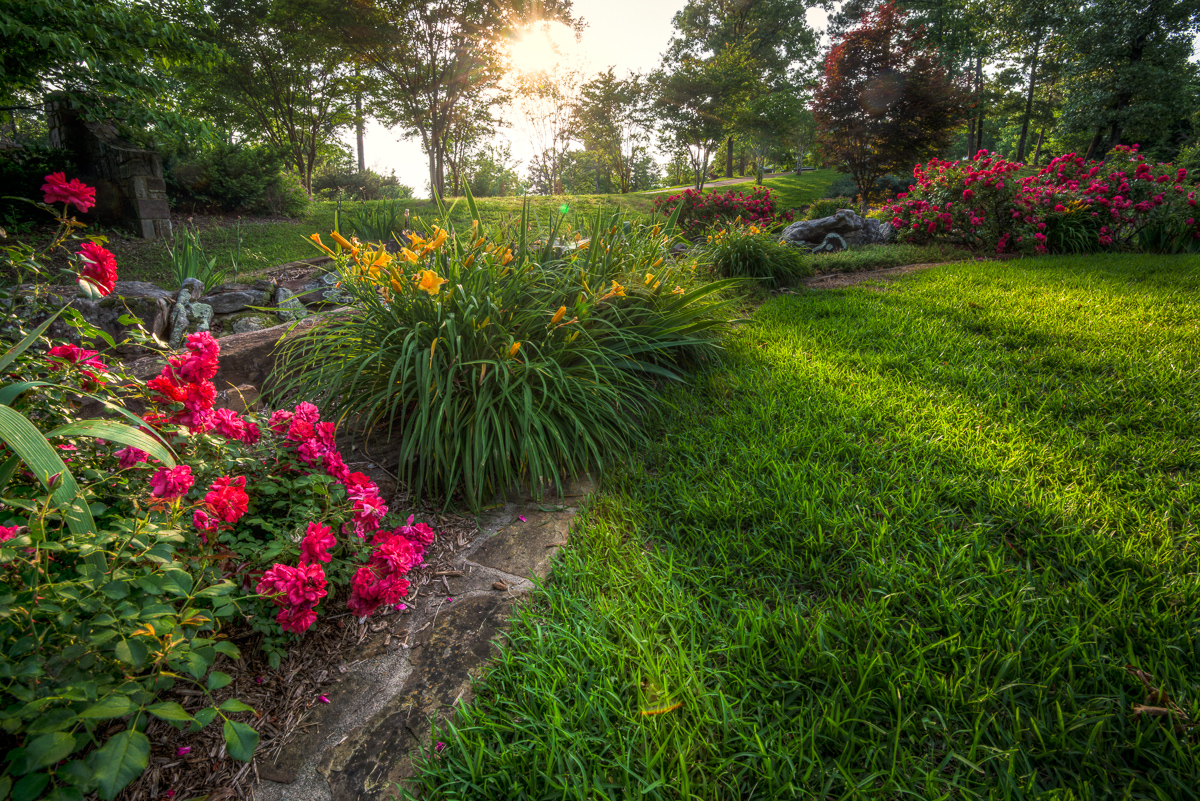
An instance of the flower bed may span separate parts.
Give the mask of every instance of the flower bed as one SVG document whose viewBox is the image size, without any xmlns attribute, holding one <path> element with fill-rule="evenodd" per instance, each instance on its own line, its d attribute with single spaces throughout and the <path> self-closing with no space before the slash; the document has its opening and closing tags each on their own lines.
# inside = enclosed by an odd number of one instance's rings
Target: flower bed
<svg viewBox="0 0 1200 801">
<path fill-rule="evenodd" d="M 981 152 L 970 162 L 949 162 L 935 159 L 913 171 L 918 183 L 909 193 L 901 193 L 891 209 L 899 240 L 919 244 L 938 240 L 998 252 L 1085 252 L 1106 249 L 1128 249 L 1161 252 L 1191 251 L 1200 248 L 1200 215 L 1196 214 L 1196 190 L 1185 169 L 1147 162 L 1134 147 L 1118 147 L 1107 163 L 1088 162 L 1072 153 L 1055 159 L 1034 176 L 1017 177 L 1023 165 Z"/>
<path fill-rule="evenodd" d="M 87 792 L 110 800 L 145 769 L 152 746 L 145 732 L 151 717 L 196 731 L 220 719 L 228 754 L 249 761 L 258 741 L 249 705 L 215 695 L 234 680 L 215 665 L 241 656 L 229 638 L 229 625 L 254 629 L 272 667 L 278 665 L 290 644 L 330 608 L 336 588 L 349 591 L 344 608 L 362 618 L 385 606 L 403 607 L 410 572 L 436 536 L 431 526 L 392 515 L 371 478 L 348 468 L 337 446 L 335 424 L 308 402 L 264 416 L 215 407 L 220 345 L 209 333 L 191 334 L 184 352 L 170 357 L 160 374 L 143 384 L 92 350 L 44 336 L 56 317 L 89 337 L 96 332 L 65 306 L 34 331 L 24 332 L 9 295 L 7 328 L 22 337 L 0 360 L 0 487 L 0 569 L 5 573 L 5 593 L 0 596 L 0 659 L 5 729 L 15 742 L 0 778 L 0 796 L 78 798 Z M 54 251 L 69 252 L 82 293 L 106 297 L 116 280 L 116 261 L 97 238 L 80 241 L 70 206 L 86 211 L 95 200 L 91 189 L 60 174 L 48 176 L 41 207 L 54 213 L 60 225 L 48 247 L 5 246 L 0 257 L 19 276 L 41 277 L 45 258 Z M 161 695 L 186 685 L 212 703 L 190 711 Z M 78 408 L 86 399 L 103 403 L 112 418 L 78 421 Z"/>
<path fill-rule="evenodd" d="M 791 222 L 794 218 L 790 211 L 776 211 L 774 198 L 769 187 L 757 186 L 749 194 L 730 189 L 727 193 L 713 192 L 707 193 L 688 188 L 683 193 L 669 196 L 657 195 L 654 200 L 655 210 L 669 217 L 678 211 L 678 225 L 686 236 L 693 237 L 703 234 L 715 226 L 731 224 L 737 218 L 747 223 L 767 227 Z"/>
</svg>

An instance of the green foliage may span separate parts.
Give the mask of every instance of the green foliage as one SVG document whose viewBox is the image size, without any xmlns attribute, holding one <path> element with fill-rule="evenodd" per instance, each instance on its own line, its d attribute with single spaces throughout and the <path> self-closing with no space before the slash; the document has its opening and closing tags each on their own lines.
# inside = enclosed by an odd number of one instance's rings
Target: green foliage
<svg viewBox="0 0 1200 801">
<path fill-rule="evenodd" d="M 399 474 L 415 491 L 449 500 L 458 491 L 471 508 L 525 481 L 537 491 L 563 475 L 618 462 L 641 437 L 636 420 L 657 398 L 652 382 L 679 380 L 682 366 L 716 356 L 714 335 L 723 323 L 723 303 L 712 298 L 726 283 L 697 283 L 691 266 L 669 258 L 670 236 L 643 224 L 597 214 L 588 239 L 565 230 L 559 214 L 536 242 L 526 239 L 531 226 L 528 207 L 515 227 L 480 226 L 478 219 L 467 229 L 432 227 L 391 262 L 374 251 L 338 255 L 343 287 L 357 301 L 347 313 L 324 320 L 288 342 L 278 366 L 286 391 L 327 400 L 333 410 L 400 442 Z M 421 269 L 415 281 L 408 269 Z"/>
<path fill-rule="evenodd" d="M 207 288 L 215 287 L 225 282 L 232 271 L 236 279 L 238 264 L 236 258 L 230 266 L 219 265 L 217 256 L 209 256 L 201 244 L 198 232 L 182 226 L 173 232 L 173 236 L 169 251 L 173 266 L 173 279 L 176 286 L 181 286 L 186 279 L 191 278 L 197 279 Z"/>
<path fill-rule="evenodd" d="M 33 206 L 11 198 L 40 197 L 44 178 L 47 174 L 57 172 L 74 173 L 75 169 L 70 153 L 65 150 L 31 146 L 0 151 L 0 182 L 4 196 L 0 196 L 0 222 L 11 234 L 16 226 L 41 217 Z"/>
<path fill-rule="evenodd" d="M 357 211 L 348 212 L 342 219 L 346 220 L 343 227 L 345 231 L 365 242 L 391 242 L 394 234 L 402 232 L 408 217 L 406 207 L 400 201 L 383 202 L 365 204 Z"/>
<path fill-rule="evenodd" d="M 169 157 L 164 172 L 173 206 L 178 210 L 217 209 L 228 212 L 300 216 L 307 208 L 308 198 L 284 170 L 286 151 L 271 145 L 221 143 L 189 154 Z"/>
<path fill-rule="evenodd" d="M 413 197 L 413 188 L 400 183 L 398 178 L 394 173 L 383 175 L 370 169 L 361 172 L 343 165 L 333 163 L 323 166 L 313 177 L 313 196 L 328 200 L 337 200 L 342 198 L 367 201 L 406 199 Z"/>
<path fill-rule="evenodd" d="M 909 265 L 960 261 L 972 257 L 971 253 L 954 246 L 943 244 L 919 245 L 901 244 L 879 244 L 854 247 L 835 253 L 825 253 L 812 256 L 811 266 L 821 273 L 853 272 L 884 269 Z"/>
<path fill-rule="evenodd" d="M 179 93 L 172 91 L 171 70 L 184 62 L 201 71 L 215 61 L 218 51 L 198 39 L 173 12 L 177 9 L 168 4 L 119 0 L 22 0 L 0 4 L 0 101 L 12 102 L 17 97 L 40 97 L 55 90 L 90 116 L 107 118 L 136 129 L 153 124 L 197 134 L 204 132 L 191 110 L 179 104 Z M 202 18 L 195 21 L 202 27 L 206 21 Z"/>
<path fill-rule="evenodd" d="M 755 226 L 732 226 L 728 231 L 711 235 L 704 247 L 704 258 L 710 261 L 719 276 L 753 278 L 773 287 L 793 285 L 801 278 L 812 274 L 810 259 L 798 249 L 779 240 L 778 236 L 759 231 Z"/>
<path fill-rule="evenodd" d="M 605 482 L 605 491 L 577 521 L 552 575 L 518 611 L 502 655 L 476 686 L 476 698 L 433 736 L 446 746 L 420 764 L 414 795 L 435 799 L 592 798 L 599 780 L 610 798 L 683 798 L 1189 798 L 1199 784 L 1197 713 L 1195 614 L 1200 602 L 1192 555 L 1200 543 L 1194 510 L 1200 502 L 1200 351 L 1194 346 L 1200 279 L 1198 258 L 1102 255 L 956 264 L 910 276 L 877 293 L 864 288 L 775 297 L 756 312 L 730 345 L 729 367 L 671 395 L 653 424 L 653 447 Z M 1148 693 L 1126 664 L 1146 672 L 1188 719 L 1136 714 Z"/>
</svg>

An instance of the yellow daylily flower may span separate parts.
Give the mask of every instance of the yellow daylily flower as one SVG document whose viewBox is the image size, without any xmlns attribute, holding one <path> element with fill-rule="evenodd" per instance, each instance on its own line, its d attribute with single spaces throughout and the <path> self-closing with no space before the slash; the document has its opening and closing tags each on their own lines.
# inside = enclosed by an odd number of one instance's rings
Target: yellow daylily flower
<svg viewBox="0 0 1200 801">
<path fill-rule="evenodd" d="M 511 249 L 506 249 L 501 261 L 502 265 L 506 265 L 513 260 Z"/>
<path fill-rule="evenodd" d="M 442 284 L 447 283 L 447 279 L 439 277 L 436 272 L 429 270 L 420 271 L 418 278 L 418 289 L 426 292 L 432 295 L 436 295 L 439 291 Z"/>
<path fill-rule="evenodd" d="M 671 294 L 676 295 L 681 295 L 685 293 L 685 291 L 682 287 L 677 285 L 671 293 Z"/>
<path fill-rule="evenodd" d="M 649 285 L 654 278 L 654 274 L 648 272 L 645 277 L 644 282 L 645 285 Z"/>
<path fill-rule="evenodd" d="M 411 245 L 419 246 L 425 244 L 427 240 L 423 238 L 415 233 L 410 233 L 408 236 Z"/>
<path fill-rule="evenodd" d="M 756 226 L 751 225 L 749 229 L 749 233 L 753 235 L 757 235 L 757 234 L 761 233 L 760 229 Z"/>
<path fill-rule="evenodd" d="M 401 255 L 411 263 L 416 263 L 421 256 L 405 247 L 401 247 Z"/>
<path fill-rule="evenodd" d="M 564 317 L 567 310 L 565 305 L 559 308 L 555 313 L 552 318 L 550 324 L 553 325 L 557 324 Z"/>
<path fill-rule="evenodd" d="M 378 257 L 371 263 L 371 267 L 385 267 L 393 261 L 393 256 L 385 251 L 380 251 Z"/>
</svg>

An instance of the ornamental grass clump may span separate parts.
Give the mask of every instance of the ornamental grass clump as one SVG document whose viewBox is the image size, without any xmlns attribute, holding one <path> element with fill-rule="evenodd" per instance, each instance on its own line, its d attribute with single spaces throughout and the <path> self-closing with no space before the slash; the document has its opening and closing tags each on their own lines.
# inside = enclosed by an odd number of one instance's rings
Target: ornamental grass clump
<svg viewBox="0 0 1200 801">
<path fill-rule="evenodd" d="M 796 283 L 799 279 L 812 274 L 812 268 L 801 251 L 754 225 L 745 225 L 737 221 L 729 227 L 708 235 L 702 251 L 711 262 L 718 275 L 731 278 L 754 278 L 773 288 Z"/>
<path fill-rule="evenodd" d="M 334 249 L 313 238 L 336 259 L 343 289 L 355 300 L 348 311 L 329 317 L 288 342 L 278 365 L 283 388 L 304 397 L 326 399 L 333 413 L 352 417 L 363 429 L 396 438 L 400 445 L 398 473 L 415 490 L 450 500 L 457 491 L 475 509 L 489 497 L 525 482 L 537 492 L 546 483 L 624 458 L 640 437 L 640 413 L 656 399 L 656 383 L 680 379 L 684 368 L 717 356 L 716 333 L 725 325 L 726 303 L 716 297 L 729 283 L 697 280 L 694 264 L 672 259 L 673 222 L 653 226 L 597 215 L 588 232 L 567 232 L 561 216 L 538 242 L 530 241 L 528 206 L 515 227 L 484 227 L 469 196 L 473 222 L 467 230 L 430 226 L 400 239 L 399 253 L 333 235 Z"/>
</svg>

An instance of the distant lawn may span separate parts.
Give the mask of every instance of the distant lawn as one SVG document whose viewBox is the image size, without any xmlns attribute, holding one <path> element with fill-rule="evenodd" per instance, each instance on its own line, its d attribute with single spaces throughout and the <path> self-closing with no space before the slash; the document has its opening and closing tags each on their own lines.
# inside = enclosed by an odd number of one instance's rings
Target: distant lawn
<svg viewBox="0 0 1200 801">
<path fill-rule="evenodd" d="M 790 174 L 764 180 L 764 185 L 771 189 L 776 199 L 777 209 L 797 209 L 810 204 L 815 200 L 824 197 L 830 187 L 842 174 L 834 170 L 822 169 L 798 174 Z M 706 188 L 706 192 L 751 191 L 755 185 L 755 177 L 749 176 L 737 183 L 711 188 Z M 668 192 L 676 193 L 691 186 L 692 185 L 662 190 L 653 194 L 641 195 L 653 199 L 656 195 Z"/>
<path fill-rule="evenodd" d="M 576 525 L 551 578 L 520 610 L 498 661 L 437 739 L 446 746 L 417 772 L 426 799 L 597 798 L 690 799 L 1194 799 L 1200 784 L 1200 731 L 1170 725 L 1200 718 L 1200 258 L 1106 255 L 943 265 L 884 285 L 774 297 L 737 330 L 726 369 L 711 372 L 664 404 L 644 458 L 612 475 Z M 1147 692 L 1125 665 L 1145 671 L 1179 708 L 1180 718 L 1134 716 Z"/>
<path fill-rule="evenodd" d="M 252 278 L 279 264 L 320 255 L 306 238 L 315 232 L 327 236 L 333 225 L 336 203 L 314 202 L 305 216 L 299 219 L 266 219 L 246 218 L 242 220 L 242 278 Z M 171 259 L 166 243 L 138 240 L 120 232 L 108 231 L 114 251 L 118 257 L 121 279 L 144 280 L 171 286 Z M 583 217 L 589 218 L 599 209 L 640 214 L 653 213 L 653 200 L 646 195 L 591 195 L 567 197 L 530 197 L 537 222 L 544 225 L 565 206 L 570 223 Z M 219 264 L 228 264 L 235 249 L 237 216 L 196 218 L 202 223 L 200 241 L 208 255 L 217 257 Z M 522 198 L 482 198 L 478 200 L 481 216 L 490 221 L 520 217 Z M 432 222 L 438 214 L 433 201 L 411 200 L 402 203 L 414 218 Z M 469 224 L 470 217 L 466 201 L 452 202 L 450 219 L 457 224 Z M 368 203 L 342 203 L 343 231 L 348 230 L 345 221 Z M 176 218 L 176 226 L 187 222 L 185 218 Z"/>
</svg>

